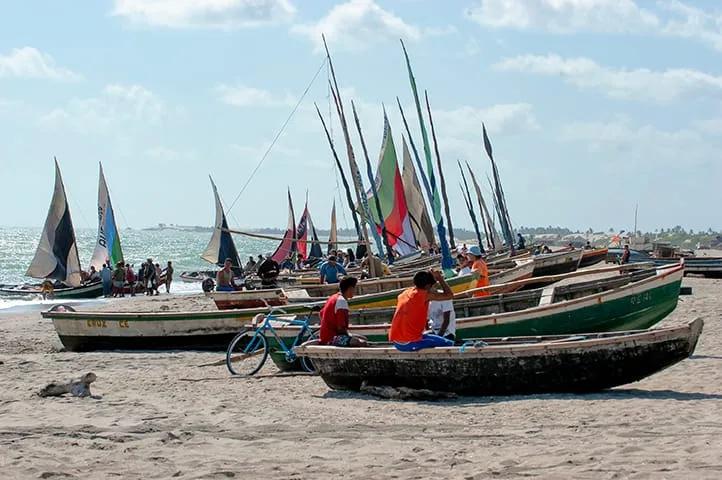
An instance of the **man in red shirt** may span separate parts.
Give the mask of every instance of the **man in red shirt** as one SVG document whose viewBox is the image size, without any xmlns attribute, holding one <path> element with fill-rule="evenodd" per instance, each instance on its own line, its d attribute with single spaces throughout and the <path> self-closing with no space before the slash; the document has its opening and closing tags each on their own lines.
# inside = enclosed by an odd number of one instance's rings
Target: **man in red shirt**
<svg viewBox="0 0 722 480">
<path fill-rule="evenodd" d="M 329 298 L 320 313 L 321 320 L 320 335 L 320 344 L 344 347 L 364 347 L 369 345 L 366 337 L 348 334 L 349 318 L 349 309 L 348 300 L 354 296 L 357 279 L 354 277 L 344 277 L 339 284 L 340 291 Z"/>
</svg>

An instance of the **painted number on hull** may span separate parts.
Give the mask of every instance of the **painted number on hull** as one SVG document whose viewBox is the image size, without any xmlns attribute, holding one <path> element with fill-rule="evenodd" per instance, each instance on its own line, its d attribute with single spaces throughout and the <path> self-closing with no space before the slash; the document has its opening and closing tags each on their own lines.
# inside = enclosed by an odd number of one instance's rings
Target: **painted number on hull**
<svg viewBox="0 0 722 480">
<path fill-rule="evenodd" d="M 648 292 L 640 294 L 637 295 L 633 295 L 630 300 L 631 304 L 636 305 L 638 305 L 651 300 L 651 294 Z"/>
<path fill-rule="evenodd" d="M 119 328 L 129 328 L 129 325 L 127 320 L 119 320 L 118 323 Z"/>
<path fill-rule="evenodd" d="M 107 325 L 105 320 L 87 320 L 86 323 L 87 327 L 94 328 L 107 328 Z"/>
</svg>

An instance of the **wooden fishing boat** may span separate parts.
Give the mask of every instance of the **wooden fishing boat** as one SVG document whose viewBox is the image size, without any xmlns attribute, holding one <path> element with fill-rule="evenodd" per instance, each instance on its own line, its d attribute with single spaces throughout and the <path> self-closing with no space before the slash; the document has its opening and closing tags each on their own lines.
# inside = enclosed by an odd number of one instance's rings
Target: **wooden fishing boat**
<svg viewBox="0 0 722 480">
<path fill-rule="evenodd" d="M 141 313 L 75 312 L 71 307 L 59 306 L 49 311 L 41 313 L 43 317 L 52 319 L 56 330 L 65 348 L 74 351 L 81 351 L 105 349 L 207 349 L 214 350 L 225 349 L 231 338 L 257 315 L 268 313 L 268 307 L 246 308 L 196 312 L 163 312 Z M 395 305 L 397 296 L 404 289 L 399 289 L 373 294 L 356 296 L 348 302 L 351 310 Z M 475 285 L 478 278 L 478 273 L 451 279 L 449 283 L 455 292 L 462 292 Z M 284 305 L 284 311 L 289 314 L 305 314 L 314 302 Z M 214 295 L 233 295 L 234 303 L 245 304 L 259 297 L 244 296 L 245 292 L 215 292 Z M 283 290 L 268 290 L 270 296 L 280 296 Z M 323 304 L 324 299 L 314 304 Z M 269 303 L 275 301 L 267 297 Z"/>
<path fill-rule="evenodd" d="M 368 285 L 373 285 L 376 287 L 369 287 L 369 291 L 373 291 L 377 289 L 374 293 L 364 294 L 360 294 L 351 301 L 350 305 L 352 309 L 356 305 L 360 305 L 356 308 L 366 308 L 396 305 L 396 298 L 404 287 L 387 290 L 377 290 L 382 286 L 389 285 L 393 286 L 393 281 L 389 284 L 383 279 L 368 281 Z M 219 310 L 244 308 L 244 302 L 251 298 L 254 292 L 261 292 L 262 290 L 247 292 L 209 292 L 205 295 L 212 298 Z M 478 281 L 478 274 L 473 274 L 452 278 L 448 280 L 449 286 L 456 293 L 472 288 L 471 283 Z M 309 299 L 327 297 L 328 295 L 319 295 L 319 297 L 313 297 L 307 294 L 297 293 L 294 298 L 298 299 L 301 294 L 305 301 L 312 301 Z M 332 284 L 333 289 L 329 295 L 335 292 L 338 287 Z M 360 282 L 361 285 L 366 282 Z"/>
<path fill-rule="evenodd" d="M 628 279 L 620 278 L 622 286 L 600 293 L 596 292 L 603 284 L 575 288 L 571 286 L 508 294 L 494 295 L 457 303 L 457 334 L 459 338 L 515 334 L 541 334 L 572 333 L 649 327 L 671 312 L 676 306 L 682 274 L 681 267 L 657 270 L 651 275 L 636 281 L 633 272 Z M 233 337 L 250 323 L 255 315 L 268 313 L 268 308 L 190 312 L 155 312 L 137 313 L 75 312 L 71 307 L 57 306 L 41 315 L 51 320 L 61 341 L 66 349 L 76 351 L 111 349 L 187 349 L 224 350 Z M 366 335 L 375 340 L 386 340 L 392 308 L 381 311 L 365 308 L 362 296 L 350 300 L 352 323 L 375 322 L 370 325 L 352 325 L 352 332 Z M 290 315 L 305 315 L 308 311 L 308 305 L 289 305 L 283 309 Z M 293 328 L 277 326 L 279 335 L 289 338 L 297 333 Z"/>
<path fill-rule="evenodd" d="M 428 349 L 415 352 L 402 352 L 389 345 L 360 348 L 344 348 L 315 345 L 305 345 L 298 348 L 297 353 L 309 357 L 326 384 L 332 389 L 360 391 L 362 385 L 377 386 L 404 387 L 454 393 L 466 396 L 506 395 L 552 393 L 584 393 L 595 392 L 639 381 L 693 355 L 704 321 L 697 319 L 685 325 L 655 330 L 643 330 L 570 336 L 490 338 L 460 346 Z"/>
<path fill-rule="evenodd" d="M 212 271 L 184 271 L 180 273 L 179 277 L 182 281 L 189 282 L 202 282 L 208 278 L 215 279 L 216 272 Z"/>
<path fill-rule="evenodd" d="M 99 282 L 75 287 L 62 287 L 53 289 L 53 298 L 58 299 L 90 299 L 99 297 L 103 295 L 102 283 Z M 5 296 L 11 296 L 16 297 L 36 295 L 38 296 L 42 295 L 41 285 L 22 285 L 6 286 L 0 287 L 0 295 Z"/>
<path fill-rule="evenodd" d="M 456 335 L 459 340 L 478 337 L 569 334 L 649 328 L 660 321 L 676 308 L 683 274 L 683 265 L 670 268 L 625 271 L 620 275 L 599 279 L 591 272 L 580 277 L 580 281 L 567 285 L 555 285 L 508 294 L 492 295 L 488 297 L 453 300 L 456 316 Z M 350 315 L 350 333 L 366 336 L 370 341 L 386 341 L 394 308 L 354 310 Z M 284 342 L 295 337 L 298 332 L 298 327 L 279 322 L 273 326 Z M 465 292 L 459 295 L 469 295 Z"/>
<path fill-rule="evenodd" d="M 685 274 L 692 274 L 701 275 L 710 278 L 722 278 L 722 257 L 717 257 L 675 256 L 665 257 L 656 251 L 657 255 L 635 250 L 630 250 L 629 263 L 652 262 L 657 266 L 667 266 L 679 263 L 680 259 L 684 258 L 685 268 Z M 610 248 L 607 257 L 607 262 L 614 263 L 618 263 L 622 255 L 624 249 L 616 248 Z"/>
<path fill-rule="evenodd" d="M 587 249 L 583 250 L 582 256 L 579 262 L 578 268 L 582 268 L 591 266 L 599 263 L 605 260 L 608 252 L 608 248 L 601 248 L 597 249 Z"/>
<path fill-rule="evenodd" d="M 567 251 L 555 252 L 548 254 L 533 255 L 535 266 L 533 276 L 537 277 L 567 273 L 575 271 L 577 269 L 584 250 L 569 250 Z"/>
</svg>

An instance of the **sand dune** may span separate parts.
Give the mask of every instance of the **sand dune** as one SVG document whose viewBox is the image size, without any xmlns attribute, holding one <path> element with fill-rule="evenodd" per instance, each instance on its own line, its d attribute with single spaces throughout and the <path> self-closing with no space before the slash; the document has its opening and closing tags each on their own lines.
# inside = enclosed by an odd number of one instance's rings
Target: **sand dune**
<svg viewBox="0 0 722 480">
<path fill-rule="evenodd" d="M 722 475 L 722 281 L 690 278 L 684 282 L 694 288 L 694 295 L 682 297 L 680 305 L 664 324 L 682 322 L 700 315 L 707 323 L 694 357 L 642 382 L 591 396 L 558 395 L 462 399 L 441 403 L 384 401 L 356 394 L 329 391 L 320 378 L 304 376 L 231 379 L 224 367 L 197 367 L 221 357 L 211 353 L 97 353 L 77 354 L 62 352 L 52 326 L 35 312 L 0 316 L 0 445 L 0 469 L 3 478 L 181 478 L 407 479 L 416 478 L 654 478 L 719 479 Z M 95 398 L 39 398 L 34 393 L 52 380 L 66 380 L 91 371 L 99 377 L 92 387 Z M 199 295 L 118 300 L 111 308 L 206 308 L 208 300 Z M 273 374 L 276 368 L 269 362 L 262 373 Z"/>
</svg>

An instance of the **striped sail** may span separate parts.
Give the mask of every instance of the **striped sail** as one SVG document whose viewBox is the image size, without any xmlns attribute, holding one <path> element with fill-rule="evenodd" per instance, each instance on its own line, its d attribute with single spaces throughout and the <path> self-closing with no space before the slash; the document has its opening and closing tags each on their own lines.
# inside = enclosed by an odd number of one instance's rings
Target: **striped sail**
<svg viewBox="0 0 722 480">
<path fill-rule="evenodd" d="M 388 242 L 399 254 L 403 255 L 414 252 L 417 248 L 411 224 L 401 175 L 398 166 L 395 148 L 393 141 L 391 128 L 386 115 L 384 115 L 384 132 L 375 181 L 375 187 L 383 219 L 379 218 L 378 213 L 372 208 L 371 214 L 376 225 L 377 231 L 381 232 L 381 221 L 383 221 L 388 238 Z"/>
<path fill-rule="evenodd" d="M 296 227 L 292 201 L 290 191 L 289 189 L 288 194 L 289 215 L 288 213 L 288 227 L 280 244 L 272 255 L 271 258 L 280 264 L 287 257 L 295 253 L 297 249 L 296 234 Z"/>
<path fill-rule="evenodd" d="M 213 234 L 205 250 L 201 255 L 202 259 L 208 262 L 219 266 L 223 265 L 226 259 L 231 259 L 233 269 L 240 269 L 241 265 L 237 250 L 232 237 L 228 231 L 228 224 L 217 188 L 213 180 L 209 176 L 214 193 L 216 214 Z"/>
<path fill-rule="evenodd" d="M 307 201 L 296 231 L 297 243 L 297 250 L 304 258 L 321 258 L 323 255 L 322 250 L 319 243 L 318 244 L 319 239 L 311 218 L 308 208 L 308 203 Z"/>
<path fill-rule="evenodd" d="M 90 263 L 99 272 L 102 268 L 103 264 L 107 264 L 112 268 L 119 262 L 123 262 L 124 258 L 122 252 L 120 238 L 116 223 L 107 185 L 104 175 L 102 164 L 100 164 L 98 194 L 98 234 L 96 240 L 96 245 Z"/>
<path fill-rule="evenodd" d="M 56 159 L 55 164 L 55 186 L 51 203 L 40 240 L 34 257 L 27 272 L 28 276 L 39 279 L 48 279 L 59 280 L 70 286 L 81 286 L 81 269 L 74 230 L 60 169 Z"/>
<path fill-rule="evenodd" d="M 408 209 L 411 220 L 411 226 L 415 236 L 422 248 L 426 248 L 435 243 L 433 225 L 427 210 L 422 191 L 408 147 L 406 140 L 402 136 L 403 154 L 403 164 L 402 181 Z"/>
</svg>

